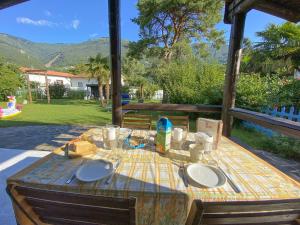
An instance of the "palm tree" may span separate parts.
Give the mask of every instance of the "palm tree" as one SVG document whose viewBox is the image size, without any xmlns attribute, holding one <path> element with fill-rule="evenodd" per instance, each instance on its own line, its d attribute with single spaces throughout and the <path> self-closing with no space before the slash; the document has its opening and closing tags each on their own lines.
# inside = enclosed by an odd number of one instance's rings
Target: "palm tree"
<svg viewBox="0 0 300 225">
<path fill-rule="evenodd" d="M 88 71 L 91 77 L 92 78 L 96 78 L 98 83 L 98 87 L 100 102 L 102 106 L 104 105 L 103 98 L 103 85 L 104 81 L 106 81 L 109 76 L 110 73 L 109 68 L 108 61 L 107 57 L 102 57 L 101 54 L 97 54 L 96 57 L 91 57 L 89 58 L 87 66 L 88 66 Z"/>
</svg>

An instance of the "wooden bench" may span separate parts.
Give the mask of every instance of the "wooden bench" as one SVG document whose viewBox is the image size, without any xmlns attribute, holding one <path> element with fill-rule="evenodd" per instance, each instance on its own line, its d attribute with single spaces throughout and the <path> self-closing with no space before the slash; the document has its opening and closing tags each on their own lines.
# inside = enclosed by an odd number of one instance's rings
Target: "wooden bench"
<svg viewBox="0 0 300 225">
<path fill-rule="evenodd" d="M 133 129 L 138 129 L 151 130 L 151 127 L 152 119 L 151 115 L 130 114 L 129 114 L 124 114 L 122 120 L 122 125 L 120 126 Z"/>
<path fill-rule="evenodd" d="M 172 122 L 173 126 L 182 128 L 189 132 L 189 116 L 172 116 L 166 115 L 168 116 L 164 116 L 167 117 Z"/>
<path fill-rule="evenodd" d="M 186 224 L 187 225 L 248 225 L 252 225 L 271 224 L 269 225 L 283 224 L 288 225 L 297 224 L 297 221 L 300 217 L 300 199 L 291 200 L 280 200 L 258 201 L 241 201 L 220 203 L 214 202 L 208 203 L 203 203 L 197 200 L 193 202 Z"/>
<path fill-rule="evenodd" d="M 125 225 L 136 225 L 136 220 L 135 210 L 136 198 L 123 199 L 125 198 L 106 197 L 91 195 L 45 190 L 20 186 L 7 186 L 7 191 L 13 202 L 16 217 L 18 225 L 42 225 L 46 224 L 61 225 Z"/>
</svg>

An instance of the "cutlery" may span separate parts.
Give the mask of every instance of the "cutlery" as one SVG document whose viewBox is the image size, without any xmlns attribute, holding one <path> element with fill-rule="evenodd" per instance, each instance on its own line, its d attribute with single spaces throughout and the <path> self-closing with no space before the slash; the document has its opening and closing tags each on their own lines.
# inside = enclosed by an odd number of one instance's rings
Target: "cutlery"
<svg viewBox="0 0 300 225">
<path fill-rule="evenodd" d="M 181 173 L 181 174 L 185 187 L 188 187 L 188 181 L 185 174 L 185 167 L 183 163 L 180 163 L 179 168 L 179 169 Z"/>
<path fill-rule="evenodd" d="M 70 175 L 70 178 L 64 183 L 69 184 L 76 178 L 76 174 L 77 168 L 74 173 L 73 173 L 71 177 Z M 78 168 L 82 166 L 85 161 L 86 160 L 82 160 L 82 161 L 78 167 Z"/>
<path fill-rule="evenodd" d="M 105 184 L 108 184 L 106 185 L 110 184 L 115 173 L 121 162 L 120 158 L 119 161 L 118 159 L 113 169 L 113 171 L 111 175 L 106 179 Z"/>
<path fill-rule="evenodd" d="M 239 188 L 233 181 L 225 172 L 221 167 L 219 167 L 220 171 L 225 175 L 228 181 L 228 182 L 232 188 L 236 193 L 241 193 L 241 190 Z"/>
</svg>

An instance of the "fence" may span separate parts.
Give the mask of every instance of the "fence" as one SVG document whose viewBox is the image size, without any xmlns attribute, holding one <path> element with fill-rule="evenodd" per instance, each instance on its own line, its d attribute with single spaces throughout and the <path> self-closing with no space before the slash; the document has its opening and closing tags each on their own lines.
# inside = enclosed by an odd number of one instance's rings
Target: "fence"
<svg viewBox="0 0 300 225">
<path fill-rule="evenodd" d="M 298 111 L 293 106 L 287 111 L 285 106 L 283 106 L 280 111 L 278 107 L 272 108 L 274 109 L 268 108 L 266 108 L 262 109 L 262 112 L 266 114 L 270 115 L 274 117 L 278 117 L 283 118 L 294 121 L 299 122 L 300 122 L 300 111 L 299 109 L 297 114 L 296 112 Z M 266 128 L 248 121 L 243 121 L 242 124 L 245 127 L 254 129 L 259 132 L 264 134 L 270 137 L 279 135 L 278 133 L 273 131 L 273 130 Z"/>
</svg>

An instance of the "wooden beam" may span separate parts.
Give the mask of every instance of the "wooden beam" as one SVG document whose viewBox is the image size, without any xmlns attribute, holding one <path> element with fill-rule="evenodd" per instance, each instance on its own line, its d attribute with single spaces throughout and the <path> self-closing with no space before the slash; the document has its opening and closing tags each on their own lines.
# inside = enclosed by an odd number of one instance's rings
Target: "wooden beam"
<svg viewBox="0 0 300 225">
<path fill-rule="evenodd" d="M 254 9 L 282 18 L 289 21 L 294 22 L 296 23 L 300 21 L 300 9 L 298 8 L 293 9 L 289 8 L 288 8 L 284 5 L 279 4 L 281 3 L 277 3 L 265 0 L 260 0 L 254 5 Z"/>
<path fill-rule="evenodd" d="M 0 10 L 3 9 L 10 7 L 14 5 L 22 3 L 27 1 L 29 0 L 1 0 L 0 3 Z"/>
<path fill-rule="evenodd" d="M 117 125 L 121 125 L 122 115 L 121 92 L 121 39 L 120 16 L 120 0 L 108 0 L 109 16 L 109 21 L 110 43 L 110 56 L 111 62 L 112 96 L 112 120 L 113 124 Z"/>
<path fill-rule="evenodd" d="M 221 105 L 198 105 L 178 104 L 150 104 L 146 103 L 148 104 L 130 104 L 123 106 L 124 111 L 125 110 L 138 110 L 157 111 L 165 111 L 190 112 L 206 112 L 219 113 L 223 110 Z"/>
<path fill-rule="evenodd" d="M 27 84 L 28 96 L 28 100 L 31 105 L 32 102 L 32 96 L 31 87 L 31 83 L 29 75 L 30 74 L 26 74 Z"/>
<path fill-rule="evenodd" d="M 235 104 L 236 80 L 239 73 L 240 64 L 242 49 L 242 44 L 245 24 L 246 14 L 240 14 L 236 15 L 235 14 L 231 30 L 228 58 L 227 63 L 227 67 L 224 87 L 223 100 L 222 121 L 223 119 L 223 135 L 229 137 L 231 132 L 232 120 L 231 116 L 229 114 L 229 109 L 234 107 Z"/>
<path fill-rule="evenodd" d="M 255 4 L 259 0 L 234 0 L 230 3 L 226 2 L 225 7 L 224 22 L 228 24 L 233 22 L 233 17 L 238 14 L 244 14 L 251 10 Z"/>
<path fill-rule="evenodd" d="M 299 122 L 295 122 L 287 119 L 275 117 L 265 114 L 248 110 L 237 108 L 233 108 L 229 110 L 230 115 L 231 115 L 239 119 L 249 121 L 257 124 L 271 129 L 279 132 L 283 134 L 297 138 L 300 138 L 300 124 Z"/>
</svg>

